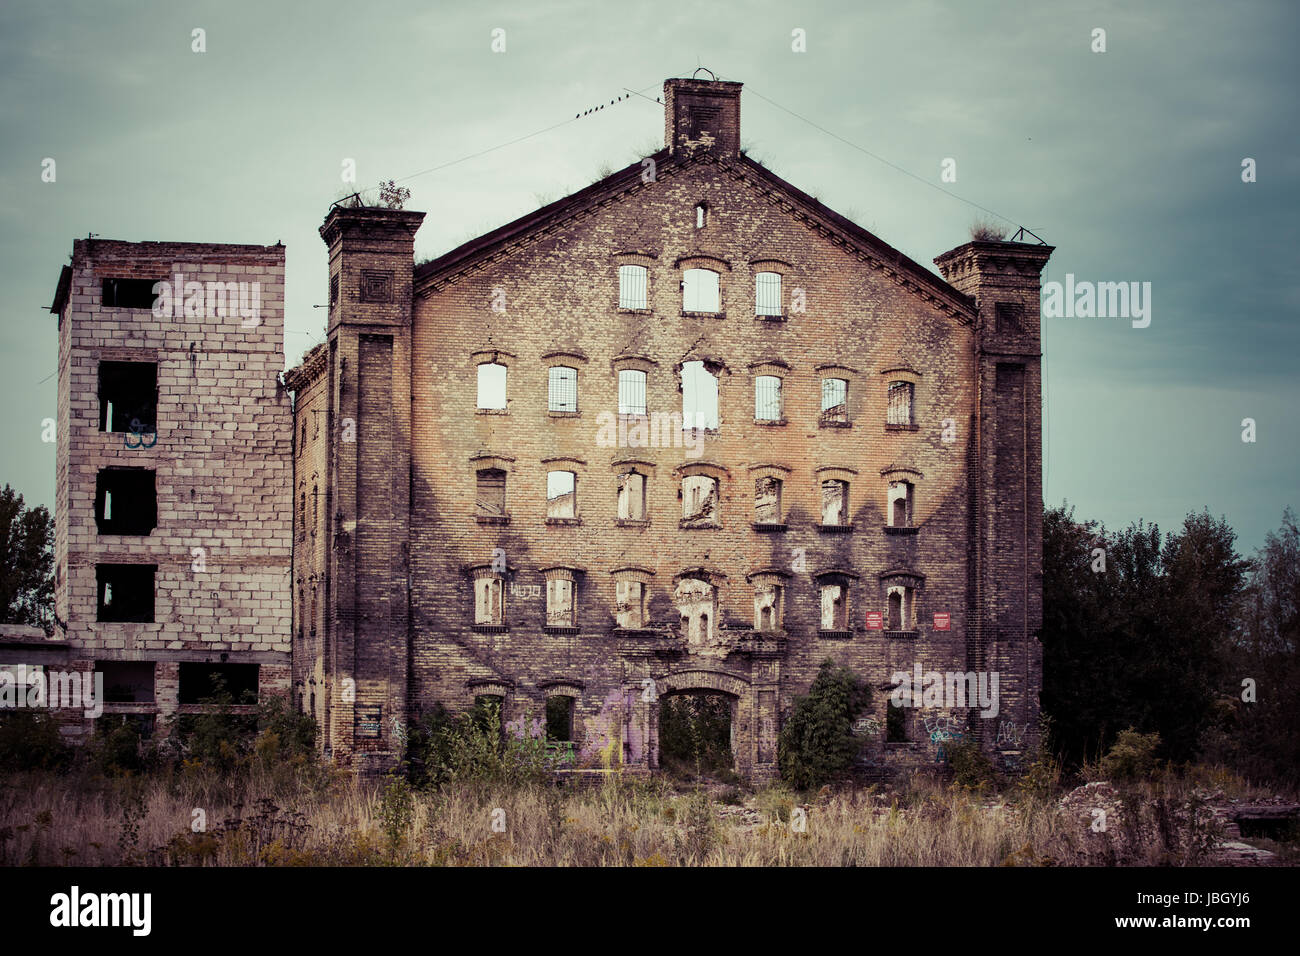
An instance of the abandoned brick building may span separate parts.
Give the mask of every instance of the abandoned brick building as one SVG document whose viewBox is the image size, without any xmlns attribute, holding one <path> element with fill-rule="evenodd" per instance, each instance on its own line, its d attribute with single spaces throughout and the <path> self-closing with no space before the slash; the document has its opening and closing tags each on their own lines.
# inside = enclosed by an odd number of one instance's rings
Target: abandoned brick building
<svg viewBox="0 0 1300 956">
<path fill-rule="evenodd" d="M 328 338 L 284 378 L 293 395 L 293 693 L 336 760 L 366 771 L 394 764 L 409 720 L 438 702 L 456 710 L 493 699 L 511 730 L 572 742 L 574 760 L 657 766 L 659 705 L 672 694 L 721 693 L 730 703 L 735 768 L 760 778 L 775 773 L 780 722 L 827 657 L 848 665 L 875 688 L 872 713 L 859 721 L 863 763 L 883 768 L 933 761 L 945 738 L 966 734 L 1009 762 L 1034 741 L 1041 678 L 1041 483 L 1040 274 L 1052 248 L 1016 242 L 970 241 L 936 258 L 942 279 L 775 175 L 740 151 L 740 83 L 677 79 L 665 82 L 665 149 L 418 267 L 412 245 L 424 213 L 343 203 L 331 208 L 320 231 L 329 253 Z M 922 671 L 999 674 L 996 715 L 968 700 L 924 708 L 890 706 L 893 674 Z M 90 475 L 84 477 L 78 506 L 89 508 Z"/>
<path fill-rule="evenodd" d="M 147 735 L 169 730 L 165 718 L 199 710 L 214 691 L 214 672 L 237 701 L 290 691 L 291 406 L 282 384 L 284 247 L 160 242 L 135 243 L 88 238 L 74 242 L 70 265 L 63 266 L 51 311 L 58 315 L 55 524 L 55 639 L 12 641 L 3 646 L 3 662 L 80 675 L 103 673 L 104 715 L 126 715 Z M 59 712 L 67 734 L 76 738 L 91 727 L 82 710 L 67 708 Z"/>
</svg>

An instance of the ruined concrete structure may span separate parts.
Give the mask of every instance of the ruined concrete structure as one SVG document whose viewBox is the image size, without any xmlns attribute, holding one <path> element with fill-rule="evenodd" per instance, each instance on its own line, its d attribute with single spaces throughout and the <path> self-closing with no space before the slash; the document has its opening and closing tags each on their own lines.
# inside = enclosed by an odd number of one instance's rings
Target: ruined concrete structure
<svg viewBox="0 0 1300 956">
<path fill-rule="evenodd" d="M 239 701 L 290 690 L 291 402 L 279 379 L 284 364 L 283 331 L 284 246 L 76 240 L 70 264 L 63 267 L 51 311 L 58 315 L 58 383 L 56 491 L 56 629 L 53 641 L 6 641 L 3 662 L 104 676 L 105 714 L 130 716 L 147 734 L 169 729 L 163 718 L 198 710 L 213 691 L 214 672 Z M 61 712 L 67 734 L 85 733 L 90 724 L 74 709 Z"/>
<path fill-rule="evenodd" d="M 941 279 L 740 152 L 740 83 L 670 79 L 665 86 L 665 149 L 416 268 L 412 243 L 424 213 L 336 204 L 319 230 L 330 254 L 328 339 L 285 376 L 294 401 L 293 684 L 297 705 L 317 718 L 328 753 L 361 771 L 392 766 L 407 722 L 438 702 L 456 710 L 493 698 L 511 729 L 571 741 L 578 761 L 657 766 L 659 706 L 668 694 L 702 691 L 727 695 L 736 769 L 760 778 L 775 773 L 780 722 L 827 657 L 848 665 L 876 688 L 873 713 L 859 722 L 863 763 L 881 768 L 934 761 L 946 738 L 969 735 L 1010 763 L 1033 741 L 1041 682 L 1041 487 L 1040 272 L 1053 249 L 1016 242 L 971 241 L 938 257 Z M 919 664 L 924 672 L 999 674 L 997 714 L 948 699 L 891 711 L 886 691 Z M 248 516 L 260 526 L 283 492 L 278 488 Z"/>
</svg>

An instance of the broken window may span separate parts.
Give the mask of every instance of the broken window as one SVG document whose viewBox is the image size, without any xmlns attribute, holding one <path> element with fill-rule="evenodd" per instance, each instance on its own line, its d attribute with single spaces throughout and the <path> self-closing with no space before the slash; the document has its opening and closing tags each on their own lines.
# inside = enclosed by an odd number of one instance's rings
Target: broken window
<svg viewBox="0 0 1300 956">
<path fill-rule="evenodd" d="M 618 475 L 617 517 L 622 520 L 642 520 L 645 516 L 645 476 L 635 471 L 631 471 Z"/>
<path fill-rule="evenodd" d="M 496 363 L 483 363 L 478 365 L 477 408 L 482 409 L 506 409 L 507 366 Z"/>
<path fill-rule="evenodd" d="M 645 587 L 640 581 L 622 580 L 616 582 L 616 625 L 623 628 L 638 628 L 644 626 L 645 616 Z"/>
<path fill-rule="evenodd" d="M 95 671 L 103 675 L 104 703 L 152 703 L 155 699 L 155 666 L 153 662 L 135 661 L 98 661 L 95 666 Z"/>
<path fill-rule="evenodd" d="M 646 415 L 646 391 L 647 375 L 643 370 L 625 369 L 619 372 L 618 383 L 618 411 L 620 415 Z"/>
<path fill-rule="evenodd" d="M 476 505 L 476 515 L 481 517 L 500 518 L 505 516 L 506 471 L 499 469 L 482 469 L 477 472 Z"/>
<path fill-rule="evenodd" d="M 779 376 L 761 375 L 755 378 L 755 419 L 759 421 L 780 421 L 782 417 L 782 380 Z"/>
<path fill-rule="evenodd" d="M 549 370 L 548 397 L 548 410 L 554 412 L 574 412 L 578 411 L 577 398 L 577 369 L 565 366 L 552 366 Z"/>
<path fill-rule="evenodd" d="M 847 380 L 838 378 L 823 378 L 822 385 L 821 420 L 832 422 L 847 422 Z"/>
<path fill-rule="evenodd" d="M 157 566 L 140 564 L 101 564 L 96 566 L 97 587 L 98 593 L 96 620 L 102 622 L 154 622 L 154 582 Z"/>
<path fill-rule="evenodd" d="M 639 265 L 624 265 L 619 267 L 619 309 L 643 310 L 647 309 L 647 268 Z"/>
<path fill-rule="evenodd" d="M 848 490 L 849 486 L 847 481 L 831 479 L 822 482 L 822 507 L 821 524 L 826 525 L 840 526 L 848 524 Z"/>
<path fill-rule="evenodd" d="M 99 534 L 148 535 L 156 525 L 157 513 L 155 474 L 153 470 L 114 467 L 100 469 L 97 474 L 95 512 Z"/>
<path fill-rule="evenodd" d="M 890 382 L 888 388 L 888 410 L 887 425 L 909 426 L 913 424 L 913 383 L 904 381 Z"/>
<path fill-rule="evenodd" d="M 102 283 L 102 306 L 133 309 L 152 309 L 156 298 L 153 289 L 158 282 L 166 280 L 122 278 L 103 278 Z"/>
<path fill-rule="evenodd" d="M 823 582 L 820 589 L 821 605 L 821 630 L 848 631 L 847 583 L 841 580 L 829 580 Z"/>
<path fill-rule="evenodd" d="M 567 696 L 555 695 L 547 697 L 546 704 L 546 735 L 548 741 L 567 742 L 572 741 L 573 717 L 573 698 Z"/>
<path fill-rule="evenodd" d="M 683 477 L 681 485 L 681 491 L 683 503 L 683 520 L 691 522 L 712 523 L 717 521 L 718 491 L 718 481 L 709 475 L 694 474 Z"/>
<path fill-rule="evenodd" d="M 554 577 L 547 581 L 547 597 L 546 622 L 549 627 L 576 627 L 575 589 L 572 577 Z"/>
<path fill-rule="evenodd" d="M 886 735 L 885 739 L 887 743 L 901 743 L 907 741 L 906 718 L 906 708 L 890 700 L 887 705 L 886 726 Z"/>
<path fill-rule="evenodd" d="M 755 480 L 755 523 L 762 524 L 778 524 L 782 523 L 781 500 L 781 492 L 782 484 L 781 480 L 773 477 L 760 477 Z"/>
<path fill-rule="evenodd" d="M 783 315 L 782 302 L 781 274 L 772 272 L 761 272 L 756 275 L 756 297 L 755 312 L 756 316 L 770 316 L 779 317 Z"/>
<path fill-rule="evenodd" d="M 720 274 L 712 269 L 686 269 L 683 279 L 683 311 L 690 312 L 716 313 L 720 311 Z"/>
<path fill-rule="evenodd" d="M 914 495 L 914 487 L 909 481 L 890 481 L 888 496 L 888 521 L 890 526 L 899 528 L 912 526 Z"/>
<path fill-rule="evenodd" d="M 893 585 L 888 588 L 887 606 L 888 610 L 888 629 L 896 631 L 914 630 L 914 590 L 911 586 L 901 585 Z"/>
<path fill-rule="evenodd" d="M 148 362 L 116 362 L 102 361 L 98 367 L 99 430 L 110 432 L 150 432 L 156 430 L 157 364 Z"/>
<path fill-rule="evenodd" d="M 695 644 L 711 642 L 713 638 L 716 615 L 716 593 L 712 585 L 700 578 L 685 578 L 678 585 L 675 595 L 675 602 L 678 608 L 683 635 L 689 644 Z"/>
<path fill-rule="evenodd" d="M 718 379 L 707 367 L 703 361 L 690 361 L 682 365 L 681 380 L 683 399 L 683 429 L 718 430 Z"/>
<path fill-rule="evenodd" d="M 780 629 L 783 589 L 780 585 L 769 584 L 756 587 L 754 599 L 755 617 L 755 629 L 761 631 L 772 631 Z"/>
<path fill-rule="evenodd" d="M 547 475 L 547 519 L 576 519 L 576 474 L 571 471 L 549 471 Z"/>
<path fill-rule="evenodd" d="M 492 576 L 486 576 L 475 579 L 475 624 L 500 625 L 504 623 L 504 590 L 502 578 Z"/>
<path fill-rule="evenodd" d="M 199 704 L 208 699 L 229 695 L 235 704 L 253 704 L 257 702 L 259 681 L 259 664 L 245 664 L 195 662 L 180 662 L 179 667 L 179 704 Z"/>
</svg>

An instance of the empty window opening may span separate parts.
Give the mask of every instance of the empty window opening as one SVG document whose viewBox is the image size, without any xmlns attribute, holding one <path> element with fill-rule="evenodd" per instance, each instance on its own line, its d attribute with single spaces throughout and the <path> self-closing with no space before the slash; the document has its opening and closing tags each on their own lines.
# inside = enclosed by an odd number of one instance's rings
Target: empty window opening
<svg viewBox="0 0 1300 956">
<path fill-rule="evenodd" d="M 914 591 L 912 587 L 908 586 L 895 585 L 888 588 L 888 629 L 897 631 L 910 630 L 914 629 Z"/>
<path fill-rule="evenodd" d="M 774 631 L 780 629 L 783 588 L 778 585 L 764 585 L 756 588 L 754 600 L 755 614 L 755 628 L 760 631 Z"/>
<path fill-rule="evenodd" d="M 483 363 L 478 366 L 477 408 L 482 409 L 505 409 L 507 405 L 506 399 L 507 367 L 497 363 Z"/>
<path fill-rule="evenodd" d="M 638 581 L 623 580 L 616 582 L 616 619 L 618 627 L 627 628 L 641 628 L 645 621 L 645 590 L 643 584 Z"/>
<path fill-rule="evenodd" d="M 255 704 L 258 698 L 259 664 L 252 664 L 181 662 L 179 666 L 179 704 L 198 704 L 213 700 L 220 701 L 229 696 L 231 702 L 238 704 Z"/>
<path fill-rule="evenodd" d="M 820 593 L 821 599 L 821 630 L 844 631 L 848 629 L 847 594 L 847 585 L 842 582 L 830 582 L 822 585 Z"/>
<path fill-rule="evenodd" d="M 772 477 L 762 477 L 755 480 L 755 522 L 759 524 L 778 524 L 782 523 L 781 500 L 781 493 L 782 483 L 779 479 Z"/>
<path fill-rule="evenodd" d="M 698 773 L 706 774 L 733 769 L 733 720 L 735 699 L 726 694 L 696 691 L 666 695 L 660 700 L 658 720 L 659 766 L 676 774 L 692 778 Z"/>
<path fill-rule="evenodd" d="M 495 518 L 504 517 L 506 501 L 506 471 L 499 469 L 485 469 L 477 471 L 476 516 Z"/>
<path fill-rule="evenodd" d="M 716 313 L 720 311 L 720 276 L 718 272 L 707 269 L 689 269 L 684 272 L 683 283 L 683 310 L 687 312 L 697 312 Z"/>
<path fill-rule="evenodd" d="M 157 364 L 142 362 L 105 362 L 98 363 L 99 430 L 110 432 L 150 432 L 156 430 Z"/>
<path fill-rule="evenodd" d="M 646 392 L 647 376 L 644 371 L 626 369 L 619 372 L 618 381 L 618 410 L 620 415 L 646 415 Z"/>
<path fill-rule="evenodd" d="M 690 645 L 712 642 L 714 635 L 713 626 L 716 619 L 716 592 L 712 585 L 703 580 L 695 578 L 686 578 L 677 586 L 675 600 L 679 613 L 683 635 Z"/>
<path fill-rule="evenodd" d="M 847 407 L 847 380 L 838 378 L 823 378 L 822 385 L 821 418 L 823 421 L 842 422 L 848 422 Z"/>
<path fill-rule="evenodd" d="M 888 390 L 888 413 L 887 424 L 909 426 L 913 424 L 913 383 L 909 382 L 898 381 L 889 383 Z"/>
<path fill-rule="evenodd" d="M 914 486 L 908 481 L 890 481 L 888 496 L 889 502 L 888 510 L 889 522 L 892 527 L 911 527 L 913 519 L 914 493 Z"/>
<path fill-rule="evenodd" d="M 98 596 L 97 607 L 97 622 L 154 622 L 154 582 L 157 566 L 138 564 L 102 564 L 96 566 Z"/>
<path fill-rule="evenodd" d="M 782 378 L 775 376 L 762 375 L 755 378 L 755 419 L 761 421 L 780 421 L 782 417 Z"/>
<path fill-rule="evenodd" d="M 577 369 L 565 366 L 554 366 L 549 369 L 548 398 L 548 410 L 554 412 L 574 412 L 578 411 L 577 394 Z"/>
<path fill-rule="evenodd" d="M 683 429 L 718 430 L 718 377 L 710 372 L 703 361 L 691 361 L 683 364 L 681 375 L 683 402 Z"/>
<path fill-rule="evenodd" d="M 570 519 L 576 518 L 576 473 L 569 471 L 550 471 L 547 475 L 547 518 Z"/>
<path fill-rule="evenodd" d="M 826 525 L 846 525 L 848 521 L 848 482 L 841 480 L 831 480 L 822 481 L 822 517 L 821 524 Z"/>
<path fill-rule="evenodd" d="M 573 698 L 566 696 L 548 696 L 546 703 L 546 733 L 548 741 L 565 742 L 573 741 Z"/>
<path fill-rule="evenodd" d="M 156 527 L 157 509 L 155 474 L 153 470 L 129 468 L 104 468 L 97 473 L 95 515 L 99 534 L 147 535 Z"/>
<path fill-rule="evenodd" d="M 622 520 L 642 520 L 645 516 L 645 476 L 637 472 L 633 471 L 618 475 L 617 517 Z"/>
<path fill-rule="evenodd" d="M 908 741 L 906 723 L 906 708 L 891 701 L 888 704 L 886 719 L 886 743 L 901 743 Z"/>
<path fill-rule="evenodd" d="M 547 581 L 547 599 L 546 622 L 549 627 L 571 627 L 576 626 L 575 591 L 573 579 L 554 578 Z"/>
<path fill-rule="evenodd" d="M 619 309 L 645 310 L 647 306 L 647 268 L 639 265 L 624 265 L 619 267 Z"/>
<path fill-rule="evenodd" d="M 706 227 L 708 223 L 708 214 L 709 210 L 707 204 L 703 203 L 698 203 L 695 208 L 695 221 L 697 229 L 702 229 Z"/>
<path fill-rule="evenodd" d="M 103 278 L 102 283 L 102 306 L 135 309 L 152 309 L 156 298 L 153 289 L 158 282 L 166 280 L 121 278 Z"/>
<path fill-rule="evenodd" d="M 475 580 L 475 624 L 498 625 L 504 624 L 504 589 L 502 579 L 495 577 L 483 577 Z"/>
<path fill-rule="evenodd" d="M 681 488 L 684 520 L 705 523 L 712 523 L 717 521 L 718 491 L 718 481 L 709 475 L 688 475 L 682 479 Z"/>
<path fill-rule="evenodd" d="M 153 662 L 117 661 L 98 661 L 95 667 L 96 671 L 103 674 L 104 699 L 105 703 L 152 703 L 155 699 L 155 666 Z"/>
<path fill-rule="evenodd" d="M 503 720 L 504 700 L 500 695 L 476 695 L 471 713 L 473 722 L 482 732 L 494 733 L 503 738 L 505 729 Z"/>
<path fill-rule="evenodd" d="M 783 315 L 782 302 L 781 274 L 772 272 L 761 272 L 756 275 L 756 292 L 755 315 L 760 316 L 774 316 L 778 317 Z"/>
</svg>

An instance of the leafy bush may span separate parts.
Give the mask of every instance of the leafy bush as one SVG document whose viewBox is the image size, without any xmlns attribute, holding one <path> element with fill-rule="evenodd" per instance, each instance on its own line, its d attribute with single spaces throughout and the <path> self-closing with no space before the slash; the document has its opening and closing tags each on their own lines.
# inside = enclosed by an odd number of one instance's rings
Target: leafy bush
<svg viewBox="0 0 1300 956">
<path fill-rule="evenodd" d="M 976 789 L 981 789 L 992 784 L 995 776 L 993 764 L 988 754 L 981 748 L 976 740 L 969 738 L 944 741 L 943 747 L 947 762 L 953 773 L 955 782 L 960 786 Z"/>
<path fill-rule="evenodd" d="M 804 790 L 828 783 L 850 771 L 859 742 L 852 732 L 853 719 L 870 704 L 870 690 L 850 669 L 827 659 L 822 665 L 807 694 L 797 698 L 790 716 L 779 734 L 778 767 L 782 778 L 797 789 Z"/>
<path fill-rule="evenodd" d="M 408 733 L 407 757 L 409 777 L 417 786 L 436 787 L 448 782 L 486 782 L 509 785 L 516 785 L 539 781 L 547 776 L 549 770 L 545 738 L 503 733 L 499 709 L 494 705 L 476 705 L 474 709 L 455 715 L 450 714 L 440 703 L 433 710 L 422 717 Z"/>
<path fill-rule="evenodd" d="M 1159 733 L 1139 734 L 1132 726 L 1119 734 L 1115 743 L 1101 761 L 1101 770 L 1110 780 L 1129 781 L 1149 779 L 1157 768 L 1155 753 L 1161 742 Z"/>
<path fill-rule="evenodd" d="M 19 710 L 0 717 L 0 769 L 6 772 L 37 769 L 52 770 L 67 768 L 73 753 L 61 736 L 58 723 L 52 715 L 25 710 Z"/>
</svg>

